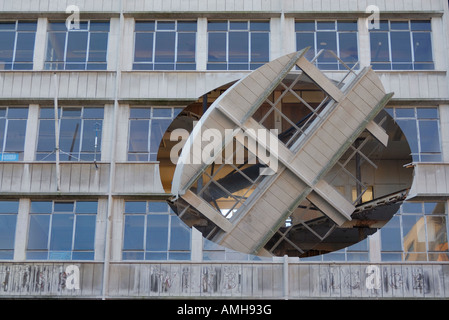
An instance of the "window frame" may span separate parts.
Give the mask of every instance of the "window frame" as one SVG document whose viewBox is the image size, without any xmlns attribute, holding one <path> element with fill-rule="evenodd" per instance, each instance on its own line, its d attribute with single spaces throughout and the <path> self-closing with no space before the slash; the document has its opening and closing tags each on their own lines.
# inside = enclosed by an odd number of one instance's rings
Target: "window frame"
<svg viewBox="0 0 449 320">
<path fill-rule="evenodd" d="M 13 53 L 11 59 L 11 69 L 2 69 L 2 71 L 28 71 L 33 70 L 34 66 L 34 54 L 36 41 L 37 27 L 37 20 L 25 20 L 19 19 L 21 20 L 16 20 L 10 21 L 6 20 L 0 22 L 5 23 L 15 23 L 15 27 L 14 30 L 0 30 L 0 32 L 7 31 L 14 31 L 14 38 Z M 33 52 L 32 56 L 31 61 L 21 62 L 16 61 L 17 57 L 17 52 L 18 38 L 20 33 L 34 33 L 34 38 L 32 46 L 33 48 Z M 35 30 L 19 30 L 19 23 L 35 23 Z M 27 68 L 15 68 L 16 63 L 18 65 L 23 65 L 30 66 Z M 8 65 L 8 61 L 3 64 Z"/>
<path fill-rule="evenodd" d="M 191 260 L 191 250 L 192 252 L 191 242 L 192 236 L 191 231 L 173 211 L 166 201 L 150 200 L 125 200 L 122 210 L 123 218 L 122 238 L 121 251 L 121 256 L 123 261 L 130 261 L 134 260 L 138 261 L 147 260 Z M 165 239 L 161 239 L 162 241 L 166 241 L 166 250 L 148 249 L 147 245 L 148 245 L 149 226 L 148 222 L 150 217 L 161 216 L 167 216 L 167 225 L 162 227 L 166 229 Z M 133 217 L 143 217 L 144 221 L 141 225 L 143 229 L 142 245 L 142 249 L 125 249 L 126 233 L 126 218 L 130 216 Z M 172 246 L 173 229 L 180 226 L 178 225 L 185 227 L 185 231 L 188 232 L 189 241 L 188 248 L 180 249 L 173 249 Z M 145 212 L 126 212 L 126 203 L 145 203 Z M 151 203 L 164 203 L 167 207 L 167 211 L 152 211 L 150 207 Z"/>
<path fill-rule="evenodd" d="M 66 22 L 56 20 L 54 21 L 49 21 L 46 32 L 45 56 L 44 61 L 44 70 L 64 71 L 62 70 L 71 71 L 106 71 L 110 54 L 108 48 L 109 48 L 110 22 L 109 20 L 84 20 L 80 21 L 80 24 L 87 23 L 87 29 L 67 29 L 67 27 L 63 30 L 50 30 L 50 26 L 52 23 L 61 24 Z M 71 32 L 76 33 L 87 32 L 86 48 L 86 54 L 85 61 L 81 62 L 67 62 L 69 36 Z M 91 38 L 92 33 L 107 33 L 106 41 L 105 56 L 105 61 L 89 61 L 90 52 Z M 64 33 L 65 36 L 64 41 L 63 61 L 56 61 L 48 60 L 48 53 L 50 42 L 50 33 Z M 91 22 L 96 23 L 108 23 L 108 31 L 100 30 L 91 30 Z M 67 67 L 67 64 L 72 64 L 82 66 L 84 67 L 80 69 Z M 102 65 L 102 68 L 94 67 L 90 68 L 93 65 Z M 62 64 L 62 68 L 58 67 Z"/>
<path fill-rule="evenodd" d="M 198 25 L 197 20 L 139 20 L 135 20 L 133 35 L 133 60 L 132 69 L 136 71 L 193 71 L 197 69 L 197 59 Z M 157 40 L 157 33 L 168 33 L 173 31 L 175 35 L 174 53 L 173 51 L 174 58 L 174 62 L 156 62 Z M 194 34 L 195 43 L 194 44 L 194 62 L 183 62 L 178 60 L 179 34 L 181 33 L 190 34 Z M 153 33 L 151 56 L 151 61 L 144 61 L 136 62 L 136 56 L 137 34 L 140 33 Z M 139 22 L 143 23 L 148 22 L 154 22 L 154 30 L 140 31 L 136 31 L 136 26 Z M 178 29 L 179 22 L 195 22 L 195 31 L 183 31 Z M 158 29 L 159 23 L 173 22 L 175 26 L 173 30 Z M 174 68 L 155 68 L 159 65 L 170 65 L 172 64 Z M 188 66 L 187 68 L 178 68 L 183 65 Z M 145 65 L 152 66 L 145 69 Z M 142 66 L 138 68 L 137 66 Z"/>
<path fill-rule="evenodd" d="M 103 143 L 102 142 L 102 137 L 104 122 L 104 114 L 105 106 L 60 106 L 58 109 L 59 139 L 61 139 L 61 127 L 63 119 L 79 119 L 81 124 L 79 131 L 78 143 L 77 145 L 78 151 L 76 153 L 60 149 L 60 152 L 68 155 L 69 158 L 74 160 L 62 160 L 60 161 L 77 162 L 96 162 L 101 160 Z M 83 142 L 85 135 L 85 120 L 90 120 L 100 122 L 99 128 L 96 134 L 98 133 L 97 137 L 98 149 L 93 152 L 83 151 Z M 41 118 L 41 113 L 43 109 L 53 109 L 53 107 L 44 106 L 40 106 L 39 111 L 35 151 L 34 153 L 35 161 L 43 162 L 47 161 L 52 162 L 52 158 L 45 160 L 55 151 L 39 151 L 40 130 L 42 125 L 41 120 L 54 122 L 54 114 L 52 118 Z M 91 109 L 103 109 L 103 118 L 84 118 L 85 111 Z M 81 109 L 80 113 L 80 117 L 70 117 L 64 118 L 64 109 Z M 82 159 L 83 155 L 92 155 L 94 159 Z M 54 131 L 54 123 L 52 129 L 53 131 L 53 139 L 56 139 L 56 134 Z M 43 154 L 43 158 L 38 157 Z"/>
<path fill-rule="evenodd" d="M 98 216 L 98 200 L 32 200 L 30 203 L 30 208 L 28 218 L 28 227 L 26 247 L 26 260 L 42 260 L 47 261 L 62 260 L 66 260 L 70 261 L 77 260 L 93 261 L 95 256 L 95 245 L 97 228 L 96 224 Z M 51 247 L 53 234 L 54 236 L 53 224 L 55 215 L 72 215 L 72 229 L 70 250 L 52 250 Z M 31 220 L 33 216 L 49 216 L 46 244 L 46 249 L 29 249 Z M 94 217 L 95 223 L 93 227 L 92 246 L 91 250 L 83 249 L 85 250 L 79 250 L 75 249 L 77 232 L 77 220 L 80 219 L 79 216 L 89 216 Z M 96 213 L 83 213 L 77 212 L 77 205 L 81 202 L 89 202 L 96 203 Z M 37 202 L 44 203 L 51 203 L 51 212 L 32 212 L 32 204 Z M 55 211 L 55 203 L 73 203 L 73 207 L 72 211 Z M 91 255 L 91 258 L 83 258 L 73 256 L 78 253 Z M 28 257 L 29 254 L 40 254 L 46 258 Z"/>
<path fill-rule="evenodd" d="M 379 29 L 369 29 L 370 55 L 370 63 L 374 70 L 387 71 L 424 71 L 435 70 L 435 60 L 434 45 L 433 32 L 431 20 L 423 20 L 409 19 L 405 20 L 395 19 L 390 19 L 386 20 L 381 20 L 381 23 L 388 23 L 387 30 Z M 393 62 L 393 55 L 391 32 L 397 31 L 408 32 L 410 36 L 410 49 L 411 61 L 407 62 Z M 430 62 L 420 61 L 422 62 L 416 61 L 414 45 L 414 33 L 428 33 L 431 44 L 430 48 L 432 57 L 432 61 Z M 389 57 L 388 61 L 373 61 L 371 42 L 371 35 L 376 33 L 380 34 L 385 33 L 387 34 L 388 44 L 388 51 Z M 412 23 L 418 21 L 425 21 L 430 23 L 430 30 L 413 30 Z M 392 29 L 391 22 L 408 22 L 408 29 Z M 416 68 L 416 64 L 425 65 L 430 65 L 429 69 L 425 69 Z M 397 65 L 411 65 L 411 68 L 402 68 L 394 67 L 395 63 Z M 386 69 L 381 67 L 377 69 L 376 65 L 389 65 L 390 67 Z"/>
<path fill-rule="evenodd" d="M 208 20 L 207 35 L 207 53 L 206 70 L 211 71 L 239 71 L 254 70 L 271 60 L 271 54 L 270 50 L 271 46 L 271 25 L 270 20 L 262 19 L 234 20 L 212 19 Z M 244 62 L 231 62 L 229 54 L 230 52 L 230 32 L 246 32 L 248 36 L 248 59 Z M 209 57 L 210 33 L 226 33 L 225 54 L 225 61 L 221 62 L 210 62 Z M 268 58 L 267 61 L 252 61 L 252 34 L 267 34 L 268 38 L 267 47 Z M 209 22 L 225 23 L 226 21 L 227 26 L 226 30 L 209 30 Z M 268 24 L 268 30 L 251 30 L 251 22 L 257 23 L 258 22 L 263 22 Z M 232 29 L 230 24 L 239 22 L 248 24 L 246 29 Z M 229 66 L 233 65 L 244 66 L 246 64 L 247 68 L 233 68 Z M 219 68 L 211 68 L 211 66 L 225 66 L 225 69 Z"/>
<path fill-rule="evenodd" d="M 5 261 L 12 260 L 14 259 L 15 247 L 15 239 L 18 219 L 19 201 L 20 200 L 1 200 L 0 203 L 0 207 L 2 207 L 4 202 L 13 203 L 17 205 L 15 212 L 9 211 L 3 212 L 2 213 L 0 209 L 0 217 L 5 216 L 11 216 L 15 218 L 15 223 L 14 221 L 15 226 L 13 229 L 9 229 L 10 235 L 9 235 L 12 239 L 12 248 L 4 249 L 6 248 L 1 248 L 0 251 L 0 261 Z"/>
<path fill-rule="evenodd" d="M 156 155 L 156 159 L 153 159 L 154 154 L 151 150 L 151 138 L 152 132 L 153 120 L 170 120 L 172 123 L 181 112 L 182 112 L 183 108 L 171 107 L 161 107 L 157 106 L 141 107 L 136 106 L 130 108 L 130 115 L 128 121 L 128 128 L 127 151 L 127 162 L 153 162 L 157 161 L 157 152 Z M 140 120 L 148 122 L 148 132 L 146 138 L 148 139 L 147 144 L 147 152 L 130 152 L 131 136 L 131 121 Z M 139 118 L 131 116 L 131 109 L 149 109 L 150 114 L 149 118 Z M 162 109 L 171 110 L 171 117 L 153 117 L 154 109 Z M 146 160 L 130 160 L 130 156 L 133 156 L 137 157 L 146 156 Z"/>
<path fill-rule="evenodd" d="M 28 120 L 29 108 L 25 106 L 15 107 L 4 106 L 0 106 L 0 110 L 2 109 L 6 109 L 4 117 L 0 115 L 0 119 L 5 119 L 5 126 L 3 130 L 3 142 L 0 146 L 0 163 L 6 161 L 23 161 L 25 150 L 25 143 L 27 132 L 27 126 Z M 9 152 L 6 151 L 8 132 L 9 126 L 9 122 L 13 120 L 25 121 L 25 126 L 23 134 L 23 142 L 22 149 L 17 151 Z M 26 109 L 27 116 L 23 118 L 10 118 L 9 115 L 10 110 L 19 109 Z M 17 159 L 16 157 L 4 160 L 5 155 L 17 153 Z"/>
<path fill-rule="evenodd" d="M 334 32 L 336 41 L 336 50 L 335 54 L 342 60 L 341 56 L 340 35 L 343 34 L 354 34 L 356 38 L 357 50 L 357 60 L 353 62 L 344 62 L 350 67 L 356 63 L 360 60 L 360 42 L 359 35 L 358 24 L 357 20 L 351 19 L 306 19 L 295 19 L 295 28 L 294 32 L 295 36 L 295 47 L 298 51 L 303 48 L 298 48 L 298 43 L 297 38 L 299 34 L 313 33 L 314 43 L 313 52 L 315 56 L 318 54 L 318 39 L 317 34 L 320 32 Z M 347 71 L 348 69 L 339 61 L 335 57 L 335 62 L 330 63 L 328 62 L 319 62 L 320 56 L 315 62 L 315 64 L 320 70 L 329 71 Z M 350 22 L 355 23 L 357 29 L 353 30 L 339 30 L 338 25 L 339 22 Z M 314 30 L 296 30 L 296 23 L 302 23 L 301 22 L 308 23 L 314 23 Z M 322 22 L 334 22 L 334 29 L 319 29 L 318 24 L 318 23 Z M 333 65 L 335 64 L 337 69 L 331 69 L 323 68 L 320 66 Z M 359 63 L 356 67 L 356 70 L 360 68 Z M 313 59 L 315 57 L 309 57 Z"/>
</svg>

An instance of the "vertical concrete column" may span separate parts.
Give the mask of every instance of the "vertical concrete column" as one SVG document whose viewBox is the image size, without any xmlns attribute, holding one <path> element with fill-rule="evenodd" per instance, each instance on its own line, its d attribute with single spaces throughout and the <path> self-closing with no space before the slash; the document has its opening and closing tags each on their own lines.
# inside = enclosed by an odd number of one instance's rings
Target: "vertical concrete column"
<svg viewBox="0 0 449 320">
<path fill-rule="evenodd" d="M 33 161 L 37 144 L 38 129 L 39 115 L 39 105 L 31 104 L 29 106 L 26 133 L 24 148 L 24 161 L 26 162 Z"/>
<path fill-rule="evenodd" d="M 116 156 L 116 161 L 120 162 L 127 161 L 128 144 L 129 126 L 129 119 L 130 109 L 129 105 L 120 105 L 118 111 L 117 128 L 112 128 L 112 130 L 116 130 L 117 133 L 116 138 L 116 151 L 115 158 Z"/>
<path fill-rule="evenodd" d="M 203 259 L 203 238 L 202 233 L 197 230 L 196 228 L 192 227 L 191 230 L 191 261 L 196 262 L 201 262 Z"/>
<path fill-rule="evenodd" d="M 443 19 L 440 17 L 433 17 L 431 21 L 432 33 L 432 43 L 433 57 L 435 66 L 435 70 L 447 70 L 448 65 L 447 62 L 447 41 L 444 33 L 446 28 L 447 31 L 447 26 L 443 24 Z"/>
<path fill-rule="evenodd" d="M 117 50 L 118 44 L 120 40 L 120 18 L 110 18 L 110 28 L 108 40 L 107 57 L 107 71 L 116 71 L 118 65 L 123 66 L 122 61 L 116 61 L 122 56 L 123 60 L 127 59 L 126 53 L 127 51 L 125 47 L 129 43 L 123 42 L 119 47 L 123 54 L 121 56 Z M 126 31 L 126 22 L 124 28 Z"/>
<path fill-rule="evenodd" d="M 121 43 L 122 57 L 121 66 L 122 64 L 122 71 L 129 71 L 133 69 L 134 54 L 135 50 L 134 51 L 135 41 L 134 32 L 135 26 L 135 22 L 134 18 L 124 18 L 124 29 L 123 38 Z M 116 68 L 114 63 L 112 69 Z"/>
<path fill-rule="evenodd" d="M 377 263 L 381 262 L 381 243 L 380 232 L 378 231 L 372 235 L 368 236 L 368 240 L 369 260 L 370 262 Z"/>
<path fill-rule="evenodd" d="M 95 238 L 94 248 L 95 250 L 94 261 L 104 261 L 105 245 L 106 222 L 107 218 L 107 208 L 108 202 L 106 198 L 102 199 L 98 199 L 98 205 L 96 221 Z"/>
<path fill-rule="evenodd" d="M 358 28 L 359 50 L 359 54 L 360 68 L 363 68 L 369 66 L 371 61 L 370 44 L 370 39 L 368 25 L 368 18 L 359 18 L 358 21 Z"/>
<path fill-rule="evenodd" d="M 123 214 L 124 210 L 124 199 L 119 199 L 115 198 L 112 202 L 112 217 L 111 221 L 108 222 L 112 224 L 112 235 L 110 240 L 111 242 L 111 261 L 121 261 L 122 246 L 123 240 L 124 216 Z"/>
<path fill-rule="evenodd" d="M 441 140 L 442 156 L 443 160 L 445 163 L 449 163 L 449 105 L 440 105 L 439 107 L 440 123 L 440 132 Z"/>
<path fill-rule="evenodd" d="M 207 70 L 208 47 L 207 24 L 208 21 L 207 18 L 198 18 L 197 22 L 196 55 L 196 61 L 197 67 L 196 67 L 198 71 L 203 71 Z"/>
<path fill-rule="evenodd" d="M 26 260 L 26 253 L 28 226 L 29 218 L 30 199 L 20 199 L 19 202 L 18 214 L 17 219 L 15 236 L 14 261 L 22 261 Z"/>
<path fill-rule="evenodd" d="M 45 53 L 46 48 L 47 36 L 47 28 L 48 22 L 47 18 L 38 18 L 34 52 L 33 61 L 33 71 L 39 71 L 44 69 L 45 56 L 46 52 Z"/>
</svg>

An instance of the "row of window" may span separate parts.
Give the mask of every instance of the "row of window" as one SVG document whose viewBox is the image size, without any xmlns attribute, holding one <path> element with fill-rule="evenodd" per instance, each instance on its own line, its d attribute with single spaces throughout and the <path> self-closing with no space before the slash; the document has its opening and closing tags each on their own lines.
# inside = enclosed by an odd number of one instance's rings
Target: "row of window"
<svg viewBox="0 0 449 320">
<path fill-rule="evenodd" d="M 133 70 L 196 70 L 197 21 L 163 21 L 136 21 L 134 35 Z M 270 21 L 234 21 L 208 21 L 207 70 L 253 70 L 270 61 Z M 431 20 L 413 20 L 411 21 L 380 21 L 380 28 L 370 30 L 371 59 L 374 70 L 427 70 L 434 69 L 432 47 Z M 67 29 L 65 22 L 48 22 L 45 62 L 44 69 L 49 70 L 107 70 L 108 40 L 110 26 L 108 21 L 82 21 L 77 28 Z M 295 22 L 296 46 L 297 50 L 310 47 L 308 58 L 312 58 L 322 50 L 326 50 L 316 61 L 318 67 L 324 70 L 340 70 L 354 65 L 358 60 L 358 32 L 357 21 L 312 21 L 299 21 Z M 37 22 L 23 21 L 0 22 L 0 70 L 32 70 Z M 345 65 L 328 52 L 333 51 Z"/>
<path fill-rule="evenodd" d="M 94 260 L 98 205 L 98 201 L 30 201 L 26 247 L 26 260 Z M 189 260 L 191 253 L 191 233 L 189 228 L 175 215 L 166 202 L 160 201 L 125 201 L 123 213 L 123 226 L 122 260 Z M 449 261 L 448 237 L 446 205 L 442 202 L 406 202 L 390 221 L 380 231 L 381 257 L 382 261 Z M 0 260 L 13 260 L 14 251 L 19 201 L 0 201 Z M 350 247 L 328 254 L 303 259 L 314 261 L 369 261 L 368 239 L 366 239 Z M 204 241 L 204 259 L 248 259 L 243 254 L 226 250 L 208 241 Z"/>
<path fill-rule="evenodd" d="M 94 260 L 98 202 L 94 201 L 30 201 L 26 254 L 26 260 Z M 190 260 L 190 230 L 170 209 L 166 202 L 129 201 L 125 203 L 124 217 L 123 260 Z M 0 201 L 0 260 L 12 260 L 14 255 L 14 247 L 19 201 Z"/>
<path fill-rule="evenodd" d="M 104 115 L 104 107 L 60 107 L 59 112 L 59 145 L 61 161 L 101 161 L 102 131 Z M 442 160 L 439 117 L 438 108 L 421 108 L 390 108 L 386 109 L 398 124 L 404 133 L 410 146 L 413 162 L 438 162 Z M 139 107 L 130 109 L 128 140 L 128 161 L 156 161 L 159 148 L 164 134 L 169 126 L 182 110 L 182 108 L 171 108 Z M 0 161 L 23 161 L 28 113 L 28 108 L 16 107 L 2 107 L 0 111 Z M 54 108 L 41 107 L 39 114 L 39 121 L 35 157 L 35 161 L 55 161 L 55 141 Z"/>
</svg>

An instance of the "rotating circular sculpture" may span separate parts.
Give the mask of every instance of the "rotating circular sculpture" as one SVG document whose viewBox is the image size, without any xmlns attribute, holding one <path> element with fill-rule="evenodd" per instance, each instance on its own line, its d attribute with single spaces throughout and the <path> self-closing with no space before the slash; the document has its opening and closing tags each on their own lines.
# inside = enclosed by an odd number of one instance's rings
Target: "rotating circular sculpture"
<svg viewBox="0 0 449 320">
<path fill-rule="evenodd" d="M 172 184 L 171 206 L 186 224 L 201 231 L 204 237 L 221 245 L 243 253 L 268 256 L 273 255 L 306 256 L 321 251 L 320 246 L 324 244 L 337 250 L 363 239 L 391 218 L 407 195 L 407 186 L 397 183 L 397 190 L 382 194 L 381 199 L 367 203 L 363 196 L 373 192 L 363 181 L 362 175 L 379 168 L 377 162 L 387 148 L 396 149 L 388 132 L 401 131 L 383 109 L 394 94 L 386 93 L 378 76 L 368 67 L 355 72 L 349 68 L 348 76 L 338 82 L 331 80 L 304 57 L 307 49 L 278 58 L 259 68 L 234 84 L 218 97 L 194 126 L 177 159 Z M 288 97 L 296 99 L 297 103 L 290 113 L 278 106 Z M 313 101 L 298 91 L 298 88 L 313 88 Z M 350 198 L 342 187 L 347 185 L 353 187 Z"/>
</svg>

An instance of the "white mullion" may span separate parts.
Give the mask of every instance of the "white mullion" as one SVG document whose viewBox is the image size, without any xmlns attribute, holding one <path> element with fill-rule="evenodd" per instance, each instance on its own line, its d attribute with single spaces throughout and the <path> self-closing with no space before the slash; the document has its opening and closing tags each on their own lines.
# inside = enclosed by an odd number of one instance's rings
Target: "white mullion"
<svg viewBox="0 0 449 320">
<path fill-rule="evenodd" d="M 51 244 L 52 226 L 53 221 L 54 209 L 54 201 L 50 201 L 52 202 L 52 207 L 50 215 L 49 224 L 48 234 L 47 245 L 47 260 L 49 260 L 50 256 Z"/>
<path fill-rule="evenodd" d="M 90 43 L 90 38 L 91 34 L 90 29 L 90 25 L 91 21 L 89 19 L 87 29 L 87 37 L 86 52 L 85 63 L 84 70 L 87 70 L 88 68 L 89 59 Z"/>
<path fill-rule="evenodd" d="M 175 31 L 174 29 L 175 35 L 174 52 L 174 70 L 177 70 L 177 61 L 178 41 L 178 20 L 175 20 Z"/>
<path fill-rule="evenodd" d="M 2 148 L 1 151 L 2 156 L 4 155 L 6 144 L 8 130 L 9 118 L 8 116 L 9 112 L 9 108 L 8 106 L 5 120 L 5 124 L 3 140 L 1 148 Z"/>
<path fill-rule="evenodd" d="M 84 128 L 84 108 L 86 107 L 82 107 L 81 109 L 81 113 L 80 122 L 81 122 L 80 129 L 80 140 L 78 144 L 78 149 L 79 147 L 77 161 L 81 161 L 81 152 L 83 144 Z"/>
<path fill-rule="evenodd" d="M 149 124 L 148 131 L 147 153 L 147 161 L 150 161 L 151 149 L 151 132 L 153 124 L 153 107 L 150 107 L 150 117 L 148 120 Z"/>
<path fill-rule="evenodd" d="M 15 35 L 13 51 L 12 59 L 11 64 L 11 70 L 14 70 L 15 63 L 16 57 L 17 48 L 18 32 L 18 19 L 15 23 L 15 29 L 14 31 Z"/>
<path fill-rule="evenodd" d="M 71 259 L 73 259 L 73 255 L 75 242 L 76 222 L 77 218 L 76 209 L 77 201 L 74 201 L 73 216 L 72 236 L 71 250 L 70 255 Z"/>
<path fill-rule="evenodd" d="M 68 30 L 64 32 L 66 36 L 65 37 L 64 53 L 63 62 L 63 70 L 66 70 L 67 58 L 67 50 L 69 38 L 69 30 Z"/>
</svg>

